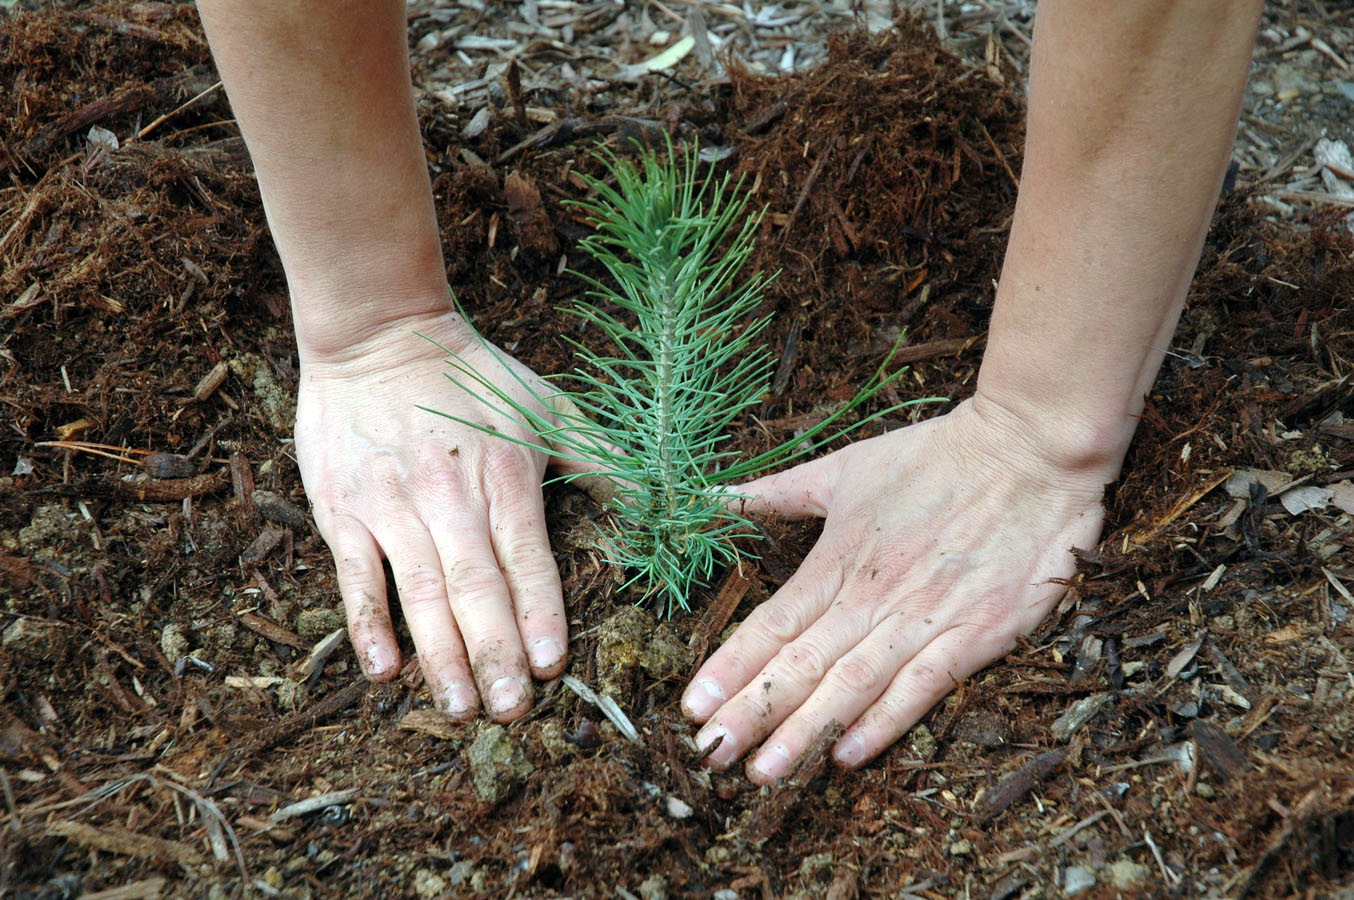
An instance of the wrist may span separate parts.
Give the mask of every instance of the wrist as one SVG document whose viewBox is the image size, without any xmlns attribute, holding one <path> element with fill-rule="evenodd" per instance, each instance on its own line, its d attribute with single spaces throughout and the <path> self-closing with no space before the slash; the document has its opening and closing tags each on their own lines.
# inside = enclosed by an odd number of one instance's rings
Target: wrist
<svg viewBox="0 0 1354 900">
<path fill-rule="evenodd" d="M 287 275 L 299 355 L 303 362 L 340 362 L 362 353 L 367 345 L 394 331 L 409 333 L 437 320 L 440 330 L 459 325 L 469 332 L 451 300 L 439 251 L 421 254 L 366 247 L 326 266 L 289 267 Z"/>
<path fill-rule="evenodd" d="M 1091 416 L 1054 394 L 1035 396 L 1013 389 L 985 385 L 980 381 L 971 402 L 973 412 L 985 427 L 1025 453 L 1042 460 L 1059 472 L 1085 474 L 1104 484 L 1116 479 L 1135 430 L 1137 416 L 1123 410 L 1116 414 L 1105 409 Z"/>
</svg>

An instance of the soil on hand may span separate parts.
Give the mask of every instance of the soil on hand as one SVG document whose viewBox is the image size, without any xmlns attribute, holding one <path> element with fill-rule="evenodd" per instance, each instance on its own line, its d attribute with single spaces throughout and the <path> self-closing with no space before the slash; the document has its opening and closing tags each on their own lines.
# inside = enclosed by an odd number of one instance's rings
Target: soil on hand
<svg viewBox="0 0 1354 900">
<path fill-rule="evenodd" d="M 539 686 L 534 712 L 508 727 L 453 724 L 431 710 L 415 664 L 393 685 L 366 685 L 346 643 L 330 555 L 310 523 L 288 436 L 298 374 L 283 282 L 248 163 L 191 8 L 142 3 L 22 15 L 0 25 L 0 171 L 0 679 L 0 895 L 67 898 L 134 883 L 137 896 L 229 897 L 248 891 L 287 897 L 899 897 L 1325 896 L 1354 879 L 1354 556 L 1354 404 L 1354 238 L 1333 221 L 1290 233 L 1266 225 L 1239 190 L 1224 197 L 1187 309 L 1122 476 L 1108 494 L 1109 524 L 1056 615 L 1008 659 L 966 682 L 879 761 L 853 775 L 812 764 L 771 790 L 699 766 L 676 700 L 687 678 L 734 623 L 786 579 L 813 541 L 813 528 L 768 521 L 758 562 L 722 576 L 670 625 L 635 609 L 593 539 L 594 501 L 569 487 L 549 490 L 551 529 L 571 620 L 570 675 L 610 693 L 639 732 L 633 742 L 561 681 Z M 663 130 L 716 147 L 766 211 L 755 264 L 782 272 L 765 299 L 778 369 L 764 404 L 736 432 L 737 447 L 755 452 L 821 420 L 871 376 L 905 328 L 899 359 L 912 367 L 896 390 L 962 398 L 972 389 L 1019 171 L 1021 105 L 995 75 L 947 55 L 926 28 L 904 22 L 888 37 L 836 37 L 821 68 L 773 80 L 736 70 L 706 93 L 655 109 L 639 91 L 628 111 L 567 108 L 570 124 L 525 147 L 510 115 L 473 139 L 437 107 L 423 115 L 452 286 L 485 335 L 543 373 L 568 369 L 580 325 L 554 310 L 581 291 L 580 215 L 562 202 L 582 195 L 594 137 L 620 151 Z M 867 433 L 907 424 L 897 415 Z"/>
</svg>

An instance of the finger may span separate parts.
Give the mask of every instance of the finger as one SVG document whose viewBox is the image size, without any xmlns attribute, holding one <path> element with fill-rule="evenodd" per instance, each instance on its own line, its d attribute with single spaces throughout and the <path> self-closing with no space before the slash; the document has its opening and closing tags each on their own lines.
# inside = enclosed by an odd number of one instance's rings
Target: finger
<svg viewBox="0 0 1354 900">
<path fill-rule="evenodd" d="M 868 629 L 868 624 L 853 616 L 834 616 L 829 614 L 821 618 L 795 640 L 785 645 L 742 689 L 717 711 L 696 736 L 698 747 L 708 747 L 720 738 L 719 744 L 705 761 L 718 769 L 728 766 L 798 711 L 834 668 L 839 667 Z M 777 777 L 787 768 L 791 758 L 787 755 L 778 765 Z M 788 747 L 777 745 L 781 753 L 789 753 Z M 860 667 L 851 663 L 851 673 L 856 673 Z"/>
<path fill-rule="evenodd" d="M 566 661 L 567 627 L 558 569 L 549 545 L 542 494 L 527 466 L 508 466 L 486 470 L 485 484 L 493 550 L 502 569 L 516 617 L 517 628 L 534 676 L 540 679 L 553 678 L 562 672 Z"/>
<path fill-rule="evenodd" d="M 849 726 L 878 700 L 904 665 L 935 636 L 935 631 L 916 612 L 898 612 L 889 616 L 834 662 L 819 680 L 810 685 L 807 696 L 775 730 L 748 763 L 748 777 L 756 783 L 769 783 L 784 776 L 821 733 L 835 720 Z M 774 671 L 780 657 L 768 667 L 771 680 L 780 676 Z M 823 625 L 834 628 L 841 627 L 840 623 L 829 623 L 824 616 Z M 790 678 L 798 675 L 792 668 Z"/>
<path fill-rule="evenodd" d="M 509 722 L 529 710 L 531 703 L 531 683 L 521 637 L 514 615 L 511 597 L 489 537 L 488 512 L 483 503 L 454 503 L 430 523 L 445 577 L 445 594 L 468 651 L 477 687 L 489 713 L 496 721 Z"/>
<path fill-rule="evenodd" d="M 729 489 L 734 493 L 747 497 L 732 504 L 733 510 L 741 514 L 776 514 L 788 517 L 825 517 L 832 504 L 832 499 L 842 466 L 842 450 L 774 474 L 762 477 Z"/>
<path fill-rule="evenodd" d="M 834 759 L 845 768 L 858 768 L 871 760 L 905 734 L 921 717 L 969 676 L 980 670 L 1000 654 L 989 648 L 990 639 L 966 626 L 949 629 L 936 637 L 899 671 L 882 695 L 847 730 L 834 747 Z"/>
<path fill-rule="evenodd" d="M 369 530 L 356 520 L 345 516 L 327 517 L 322 533 L 334 556 L 338 586 L 344 604 L 350 641 L 364 672 L 370 680 L 385 681 L 394 678 L 400 670 L 400 652 L 393 631 L 386 593 L 386 580 L 379 550 Z"/>
<path fill-rule="evenodd" d="M 827 548 L 821 539 L 811 550 L 800 567 L 773 597 L 753 610 L 725 644 L 701 667 L 684 694 L 682 703 L 685 714 L 698 722 L 705 722 L 730 698 L 742 690 L 773 657 L 807 630 L 823 614 L 843 583 L 840 551 Z"/>
<path fill-rule="evenodd" d="M 464 643 L 448 602 L 446 583 L 442 573 L 442 563 L 436 546 L 424 525 L 415 519 L 396 520 L 376 535 L 391 564 L 402 609 L 418 652 L 422 669 L 437 707 L 446 714 L 461 719 L 473 718 L 478 706 L 478 698 Z"/>
</svg>

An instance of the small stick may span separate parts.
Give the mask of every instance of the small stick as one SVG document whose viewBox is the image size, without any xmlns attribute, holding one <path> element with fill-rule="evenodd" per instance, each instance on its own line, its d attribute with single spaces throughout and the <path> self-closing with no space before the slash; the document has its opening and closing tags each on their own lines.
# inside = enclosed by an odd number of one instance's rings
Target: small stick
<svg viewBox="0 0 1354 900">
<path fill-rule="evenodd" d="M 830 151 L 825 149 L 815 162 L 799 194 L 795 205 L 786 223 L 782 236 L 782 244 L 787 241 L 797 217 L 807 200 L 809 194 L 828 158 Z M 831 147 L 831 140 L 827 146 Z"/>
<path fill-rule="evenodd" d="M 981 121 L 975 118 L 974 120 L 977 125 L 1017 190 L 1020 188 L 1020 182 L 1009 163 L 1005 155 L 990 134 L 988 130 Z"/>
<path fill-rule="evenodd" d="M 1181 880 L 1180 876 L 1166 867 L 1161 853 L 1157 845 L 1150 834 L 1149 830 L 1144 829 L 1143 836 L 1153 854 L 1161 872 L 1164 878 L 1172 885 L 1179 884 Z"/>
<path fill-rule="evenodd" d="M 138 140 L 142 140 L 150 133 L 166 121 L 200 100 L 222 87 L 222 82 L 218 81 L 168 113 L 162 115 L 137 132 L 136 136 Z"/>
</svg>

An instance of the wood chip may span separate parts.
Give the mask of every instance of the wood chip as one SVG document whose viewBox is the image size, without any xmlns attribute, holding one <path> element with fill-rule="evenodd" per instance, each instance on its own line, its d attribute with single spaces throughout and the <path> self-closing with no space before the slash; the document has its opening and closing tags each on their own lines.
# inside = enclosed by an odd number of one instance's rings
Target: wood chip
<svg viewBox="0 0 1354 900">
<path fill-rule="evenodd" d="M 464 732 L 464 726 L 447 716 L 433 709 L 418 709 L 409 711 L 398 723 L 399 728 L 446 740 L 453 740 Z"/>
<path fill-rule="evenodd" d="M 1250 768 L 1244 755 L 1227 733 L 1213 723 L 1202 720 L 1194 720 L 1185 731 L 1196 743 L 1203 760 L 1225 781 L 1243 774 Z"/>
<path fill-rule="evenodd" d="M 127 478 L 115 482 L 115 493 L 120 496 L 139 501 L 163 502 L 168 501 L 177 502 L 188 498 L 216 492 L 229 484 L 229 475 L 223 471 L 167 481 L 155 481 L 144 476 Z"/>
<path fill-rule="evenodd" d="M 975 812 L 982 821 L 995 818 L 1024 796 L 1062 765 L 1069 752 L 1065 750 L 1057 750 L 1040 754 L 1019 769 L 1004 778 L 994 787 L 984 793 L 975 804 Z"/>
<path fill-rule="evenodd" d="M 116 887 L 81 894 L 79 900 L 158 900 L 162 893 L 167 879 L 158 877 L 138 881 Z"/>
<path fill-rule="evenodd" d="M 290 501 L 275 492 L 263 490 L 255 490 L 251 495 L 252 504 L 266 520 L 297 530 L 304 529 L 308 524 L 308 517 L 306 512 Z"/>
<path fill-rule="evenodd" d="M 299 681 L 307 681 L 322 670 L 328 659 L 343 642 L 346 634 L 346 628 L 341 627 L 332 631 L 314 645 L 306 656 L 294 666 L 293 671 Z"/>
<path fill-rule="evenodd" d="M 289 646 L 299 650 L 308 651 L 311 647 L 295 633 L 262 616 L 252 612 L 242 611 L 237 614 L 237 619 L 246 627 L 269 640 Z"/>
<path fill-rule="evenodd" d="M 845 731 L 845 726 L 834 720 L 820 732 L 801 758 L 799 764 L 763 802 L 752 810 L 748 823 L 743 832 L 744 838 L 754 845 L 762 844 L 776 833 L 811 782 L 822 773 L 827 766 L 831 748 Z"/>
<path fill-rule="evenodd" d="M 226 379 L 228 372 L 228 365 L 226 361 L 222 360 L 215 365 L 195 386 L 192 399 L 197 402 L 202 402 L 208 399 L 219 389 Z"/>
<path fill-rule="evenodd" d="M 46 831 L 48 836 L 65 838 L 84 847 L 120 855 L 177 863 L 183 866 L 196 869 L 206 865 L 208 861 L 201 853 L 182 843 L 144 835 L 113 826 L 99 828 L 71 821 L 59 820 L 48 825 Z"/>
<path fill-rule="evenodd" d="M 1066 742 L 1079 730 L 1099 713 L 1111 699 L 1111 695 L 1107 693 L 1096 693 L 1075 702 L 1051 725 L 1052 737 L 1061 742 Z"/>
<path fill-rule="evenodd" d="M 270 821 L 276 823 L 318 812 L 331 807 L 345 805 L 358 797 L 359 789 L 349 789 L 331 792 L 305 799 L 281 808 L 270 816 Z"/>
</svg>

